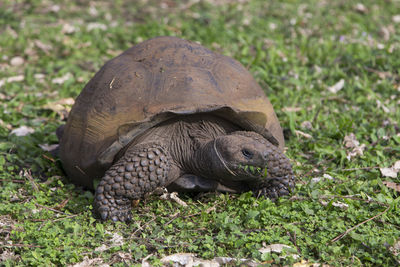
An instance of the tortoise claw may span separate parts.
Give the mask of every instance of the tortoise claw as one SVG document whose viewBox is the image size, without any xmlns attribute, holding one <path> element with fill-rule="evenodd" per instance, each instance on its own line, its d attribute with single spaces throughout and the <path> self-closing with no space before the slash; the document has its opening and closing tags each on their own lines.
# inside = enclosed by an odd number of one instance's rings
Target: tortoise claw
<svg viewBox="0 0 400 267">
<path fill-rule="evenodd" d="M 103 221 L 107 219 L 108 214 L 109 213 L 105 211 L 100 213 L 101 218 Z"/>
</svg>

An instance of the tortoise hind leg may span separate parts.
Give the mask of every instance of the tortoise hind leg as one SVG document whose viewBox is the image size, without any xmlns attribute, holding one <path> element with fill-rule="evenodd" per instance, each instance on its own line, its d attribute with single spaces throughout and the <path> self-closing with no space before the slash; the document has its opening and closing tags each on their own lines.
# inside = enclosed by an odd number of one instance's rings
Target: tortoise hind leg
<svg viewBox="0 0 400 267">
<path fill-rule="evenodd" d="M 132 200 L 139 199 L 146 193 L 151 192 L 159 186 L 165 185 L 170 164 L 168 155 L 166 151 L 160 144 L 148 143 L 134 146 L 126 151 L 125 155 L 107 170 L 104 176 L 101 180 L 96 190 L 94 206 L 95 212 L 104 220 L 110 219 L 114 221 L 131 221 Z"/>
</svg>

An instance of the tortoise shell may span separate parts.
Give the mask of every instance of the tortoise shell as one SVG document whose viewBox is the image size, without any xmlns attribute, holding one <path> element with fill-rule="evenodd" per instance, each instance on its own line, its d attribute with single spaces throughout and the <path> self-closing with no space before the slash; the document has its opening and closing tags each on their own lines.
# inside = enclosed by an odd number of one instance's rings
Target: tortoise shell
<svg viewBox="0 0 400 267">
<path fill-rule="evenodd" d="M 118 152 L 138 136 L 159 123 L 178 115 L 187 115 L 207 112 L 231 121 L 245 130 L 257 132 L 282 149 L 284 145 L 283 133 L 270 101 L 249 72 L 238 62 L 232 58 L 215 53 L 196 43 L 173 37 L 157 37 L 134 46 L 106 63 L 89 82 L 78 97 L 69 115 L 60 143 L 60 156 L 64 168 L 70 178 L 77 184 L 93 188 L 93 179 L 100 178 L 112 164 Z"/>
</svg>

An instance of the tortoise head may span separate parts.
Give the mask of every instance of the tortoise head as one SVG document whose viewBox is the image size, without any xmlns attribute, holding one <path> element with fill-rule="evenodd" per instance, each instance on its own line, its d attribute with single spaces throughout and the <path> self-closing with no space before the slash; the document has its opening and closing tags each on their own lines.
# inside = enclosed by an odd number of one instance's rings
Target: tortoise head
<svg viewBox="0 0 400 267">
<path fill-rule="evenodd" d="M 282 178 L 288 175 L 292 175 L 291 165 L 289 161 L 280 150 L 280 149 L 272 144 L 260 135 L 254 132 L 235 132 L 231 134 L 220 136 L 209 143 L 210 150 L 213 155 L 214 161 L 213 172 L 217 174 L 220 179 L 232 181 L 254 181 L 272 178 Z"/>
</svg>

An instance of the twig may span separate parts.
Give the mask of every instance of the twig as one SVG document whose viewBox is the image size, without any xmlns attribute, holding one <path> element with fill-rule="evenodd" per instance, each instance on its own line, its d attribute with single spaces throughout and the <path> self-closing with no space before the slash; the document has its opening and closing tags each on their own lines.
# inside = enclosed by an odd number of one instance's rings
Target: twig
<svg viewBox="0 0 400 267">
<path fill-rule="evenodd" d="M 151 223 L 151 222 L 155 221 L 157 217 L 154 217 L 154 218 L 150 220 L 147 222 L 142 226 L 139 225 L 138 228 L 139 229 L 137 229 L 133 232 L 129 238 L 130 239 L 134 238 L 135 234 L 139 231 L 144 229 L 144 227 L 145 227 Z"/>
<path fill-rule="evenodd" d="M 164 226 L 168 225 L 177 218 L 180 213 L 181 212 L 176 212 L 173 216 L 172 214 L 172 219 L 171 219 L 162 226 L 166 227 Z"/>
<path fill-rule="evenodd" d="M 349 171 L 364 170 L 368 170 L 380 168 L 378 166 L 374 166 L 372 167 L 365 167 L 355 168 L 341 169 L 336 169 L 338 170 L 345 171 Z"/>
<path fill-rule="evenodd" d="M 348 229 L 344 232 L 333 239 L 332 238 L 331 243 L 335 242 L 341 239 L 348 234 L 348 233 L 362 225 L 380 216 L 385 213 L 389 210 L 390 206 L 388 206 L 385 210 L 378 214 L 356 225 Z"/>
<path fill-rule="evenodd" d="M 179 204 L 180 205 L 184 207 L 187 207 L 187 205 L 184 201 L 179 198 L 177 194 L 179 193 L 175 192 L 169 193 L 167 192 L 163 194 L 160 197 L 160 199 L 168 200 L 169 199 L 173 200 Z"/>
<path fill-rule="evenodd" d="M 39 192 L 39 188 L 35 181 L 34 180 L 29 170 L 24 170 L 23 175 L 23 176 L 29 180 L 35 192 Z"/>
<path fill-rule="evenodd" d="M 57 161 L 53 158 L 44 154 L 42 154 L 43 157 L 53 162 Z"/>
<path fill-rule="evenodd" d="M 291 241 L 296 248 L 298 253 L 301 254 L 301 251 L 297 244 L 297 239 L 296 234 L 294 231 L 293 234 L 291 232 L 287 231 L 287 235 L 288 235 Z"/>
<path fill-rule="evenodd" d="M 325 101 L 323 99 L 318 107 L 316 112 L 311 123 L 313 125 L 315 125 L 315 123 L 317 120 L 317 118 L 323 106 Z"/>
<path fill-rule="evenodd" d="M 24 244 L 10 244 L 8 245 L 0 245 L 0 247 L 29 247 L 33 248 L 34 247 L 39 248 L 43 248 L 43 246 L 34 245 Z"/>
<path fill-rule="evenodd" d="M 52 220 L 49 221 L 45 220 L 41 222 L 43 223 L 39 226 L 38 230 L 42 230 L 41 229 L 45 224 L 45 223 L 49 222 L 53 222 L 51 223 L 58 221 L 65 219 L 66 219 L 70 218 L 75 217 L 81 214 L 80 212 L 79 214 L 75 214 L 68 216 L 64 216 L 66 217 L 59 218 Z"/>
<path fill-rule="evenodd" d="M 13 179 L 9 180 L 11 179 L 0 179 L 0 182 L 10 182 L 10 181 L 14 183 L 25 183 L 25 181 L 23 180 Z"/>
<path fill-rule="evenodd" d="M 341 97 L 335 96 L 329 96 L 331 97 L 326 97 L 321 99 L 321 100 L 326 101 L 336 101 L 344 103 L 349 103 L 349 101 Z"/>
<path fill-rule="evenodd" d="M 52 208 L 42 205 L 35 203 L 36 206 L 47 209 L 54 212 L 59 213 L 66 215 L 69 215 L 65 213 L 56 209 Z"/>
<path fill-rule="evenodd" d="M 325 199 L 337 198 L 348 199 L 356 200 L 365 202 L 366 203 L 376 203 L 382 206 L 388 207 L 388 204 L 380 202 L 371 198 L 369 199 L 364 199 L 356 197 L 350 195 L 342 196 L 334 195 L 330 195 L 328 196 L 324 195 L 318 197 L 318 200 Z M 301 197 L 294 195 L 288 200 L 295 201 L 299 201 L 312 199 L 309 197 Z"/>
</svg>

